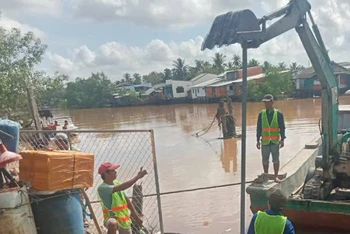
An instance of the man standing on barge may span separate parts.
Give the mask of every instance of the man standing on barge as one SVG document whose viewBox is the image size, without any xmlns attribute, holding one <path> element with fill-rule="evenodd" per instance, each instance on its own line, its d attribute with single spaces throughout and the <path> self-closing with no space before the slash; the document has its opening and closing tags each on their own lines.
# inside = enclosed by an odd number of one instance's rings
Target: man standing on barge
<svg viewBox="0 0 350 234">
<path fill-rule="evenodd" d="M 285 131 L 284 115 L 277 109 L 274 109 L 274 97 L 270 94 L 266 94 L 262 101 L 265 105 L 265 109 L 259 114 L 257 122 L 257 142 L 256 146 L 259 150 L 261 149 L 263 169 L 264 169 L 264 173 L 268 174 L 269 167 L 269 163 L 270 153 L 272 156 L 272 161 L 274 166 L 274 170 L 275 182 L 279 183 L 280 181 L 278 175 L 280 164 L 279 158 L 280 154 L 279 150 L 284 147 Z"/>
<path fill-rule="evenodd" d="M 103 182 L 98 188 L 98 194 L 101 201 L 104 217 L 104 225 L 108 230 L 107 234 L 117 234 L 117 230 L 119 234 L 132 234 L 131 223 L 131 219 L 129 213 L 129 209 L 135 221 L 138 226 L 142 226 L 142 220 L 129 199 L 124 191 L 129 188 L 134 184 L 140 179 L 144 177 L 147 173 L 147 171 L 141 168 L 137 175 L 133 178 L 128 181 L 121 183 L 116 180 L 117 176 L 116 170 L 121 166 L 117 164 L 106 163 L 102 163 L 99 168 L 98 172 L 103 180 Z"/>
</svg>

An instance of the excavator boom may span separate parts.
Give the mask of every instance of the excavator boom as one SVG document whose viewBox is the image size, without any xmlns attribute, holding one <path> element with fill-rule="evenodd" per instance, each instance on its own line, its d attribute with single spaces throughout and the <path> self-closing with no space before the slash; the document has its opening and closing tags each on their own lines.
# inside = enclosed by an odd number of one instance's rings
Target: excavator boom
<svg viewBox="0 0 350 234">
<path fill-rule="evenodd" d="M 322 87 L 322 141 L 323 139 L 322 166 L 324 171 L 328 170 L 329 164 L 330 156 L 339 156 L 337 150 L 338 114 L 338 82 L 333 72 L 330 60 L 317 26 L 314 22 L 311 13 L 311 4 L 306 0 L 291 0 L 286 6 L 274 12 L 259 19 L 249 10 L 245 10 L 237 12 L 230 12 L 216 17 L 210 31 L 202 45 L 202 50 L 207 49 L 211 49 L 215 46 L 231 45 L 237 43 L 247 45 L 248 48 L 257 48 L 264 43 L 283 34 L 292 29 L 296 30 L 309 58 Z M 267 21 L 278 18 L 281 18 L 269 26 L 266 26 Z M 307 21 L 307 14 L 312 22 L 312 32 Z"/>
</svg>

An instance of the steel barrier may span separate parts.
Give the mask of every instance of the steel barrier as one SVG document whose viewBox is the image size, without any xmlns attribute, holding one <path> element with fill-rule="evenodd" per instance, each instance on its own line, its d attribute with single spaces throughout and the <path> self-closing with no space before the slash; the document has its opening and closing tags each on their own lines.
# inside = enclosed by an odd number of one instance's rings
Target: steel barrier
<svg viewBox="0 0 350 234">
<path fill-rule="evenodd" d="M 118 180 L 123 181 L 129 180 L 137 174 L 141 167 L 147 170 L 148 174 L 137 184 L 142 186 L 143 195 L 152 194 L 156 195 L 143 197 L 143 206 L 134 208 L 143 210 L 143 224 L 150 233 L 164 233 L 161 205 L 159 182 L 153 130 L 115 130 L 93 131 L 86 130 L 64 131 L 50 131 L 20 130 L 20 149 L 38 149 L 44 147 L 57 147 L 54 140 L 56 136 L 64 134 L 68 137 L 68 144 L 71 149 L 94 154 L 95 163 L 94 180 L 93 186 L 86 191 L 92 203 L 93 209 L 101 227 L 103 226 L 103 218 L 102 209 L 99 203 L 97 192 L 97 187 L 103 182 L 100 176 L 97 172 L 99 165 L 104 162 L 118 163 L 122 166 L 118 170 Z M 95 234 L 97 231 L 91 218 L 89 210 L 84 206 L 87 212 L 85 216 L 88 233 Z M 127 195 L 133 199 L 133 187 L 125 191 Z"/>
</svg>

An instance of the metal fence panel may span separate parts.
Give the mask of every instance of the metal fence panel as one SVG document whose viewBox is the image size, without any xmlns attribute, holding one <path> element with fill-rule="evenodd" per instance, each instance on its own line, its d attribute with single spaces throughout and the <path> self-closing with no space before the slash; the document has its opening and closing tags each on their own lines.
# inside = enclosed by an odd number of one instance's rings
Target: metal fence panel
<svg viewBox="0 0 350 234">
<path fill-rule="evenodd" d="M 163 232 L 163 227 L 161 209 L 160 194 L 155 150 L 153 130 L 123 131 L 107 130 L 109 131 L 64 131 L 67 135 L 71 144 L 80 151 L 94 154 L 95 158 L 94 185 L 86 191 L 92 203 L 93 209 L 102 228 L 103 222 L 103 216 L 101 207 L 98 200 L 97 191 L 97 187 L 103 182 L 100 176 L 97 172 L 101 163 L 106 162 L 117 163 L 121 165 L 117 172 L 117 179 L 122 182 L 130 179 L 136 176 L 141 167 L 147 170 L 148 174 L 136 184 L 142 185 L 142 191 L 144 195 L 154 194 L 154 196 L 148 196 L 143 198 L 143 207 L 135 207 L 137 210 L 141 208 L 143 211 L 143 223 L 147 230 L 151 233 Z M 52 138 L 61 131 L 40 131 L 24 130 L 20 132 L 20 145 L 21 149 L 33 149 L 38 148 L 40 142 L 47 145 L 56 146 Z M 92 220 L 87 216 L 88 229 L 90 233 L 97 233 Z M 130 198 L 133 194 L 133 187 L 125 191 Z"/>
</svg>

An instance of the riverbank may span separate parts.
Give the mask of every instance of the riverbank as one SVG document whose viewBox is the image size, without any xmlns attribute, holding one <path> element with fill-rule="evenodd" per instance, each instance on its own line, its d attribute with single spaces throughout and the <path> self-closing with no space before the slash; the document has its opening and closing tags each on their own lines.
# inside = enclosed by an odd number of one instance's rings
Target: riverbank
<svg viewBox="0 0 350 234">
<path fill-rule="evenodd" d="M 121 107 L 144 106 L 155 106 L 166 105 L 189 104 L 204 104 L 219 103 L 219 101 L 226 97 L 204 98 L 199 98 L 193 99 L 188 97 L 182 98 L 165 99 L 161 98 L 147 99 L 138 98 L 140 99 L 135 99 L 129 100 L 126 96 L 126 98 L 121 100 L 118 102 L 114 102 L 109 105 L 104 107 Z M 319 96 L 311 98 L 296 98 L 284 96 L 279 96 L 281 97 L 275 97 L 275 101 L 280 101 L 297 99 L 300 100 L 315 99 L 319 99 L 320 97 Z M 233 96 L 229 96 L 233 102 L 240 103 L 241 103 L 241 99 Z M 260 100 L 254 100 L 250 99 L 249 102 L 260 102 Z"/>
</svg>

